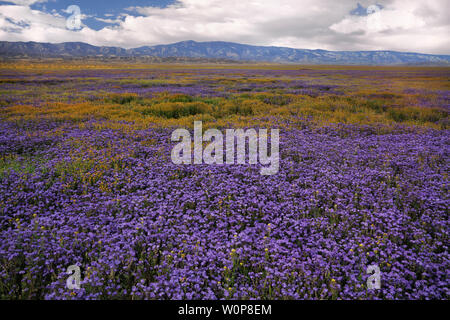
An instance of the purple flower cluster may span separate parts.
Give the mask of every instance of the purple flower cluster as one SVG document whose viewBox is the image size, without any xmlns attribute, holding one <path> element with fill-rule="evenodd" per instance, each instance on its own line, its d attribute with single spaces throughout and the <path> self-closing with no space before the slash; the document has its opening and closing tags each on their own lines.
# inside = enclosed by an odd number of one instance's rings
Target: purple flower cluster
<svg viewBox="0 0 450 320">
<path fill-rule="evenodd" d="M 119 298 L 130 299 L 381 299 L 447 299 L 449 294 L 448 212 L 449 132 L 445 131 L 404 129 L 400 127 L 389 134 L 379 135 L 370 127 L 339 125 L 314 130 L 306 120 L 302 129 L 280 130 L 280 172 L 273 176 L 261 176 L 256 165 L 208 165 L 176 166 L 170 162 L 170 129 L 154 129 L 130 132 L 98 128 L 96 121 L 89 121 L 82 129 L 70 123 L 55 128 L 49 123 L 22 123 L 22 127 L 8 122 L 0 122 L 0 145 L 3 167 L 0 177 L 0 298 L 93 299 Z M 66 289 L 67 266 L 78 264 L 82 271 L 81 290 Z M 367 266 L 375 264 L 381 268 L 381 290 L 367 290 Z M 33 167 L 29 171 L 7 166 L 12 162 Z"/>
</svg>

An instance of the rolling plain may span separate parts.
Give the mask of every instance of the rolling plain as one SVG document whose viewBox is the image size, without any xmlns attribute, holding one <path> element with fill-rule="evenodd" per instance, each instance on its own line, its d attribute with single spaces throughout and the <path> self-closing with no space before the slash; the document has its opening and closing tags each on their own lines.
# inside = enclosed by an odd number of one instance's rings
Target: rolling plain
<svg viewBox="0 0 450 320">
<path fill-rule="evenodd" d="M 449 299 L 448 214 L 450 67 L 357 67 L 260 64 L 152 64 L 88 60 L 71 62 L 59 60 L 24 60 L 0 63 L 0 299 Z M 280 167 L 277 175 L 261 176 L 257 165 L 175 165 L 170 160 L 172 130 L 192 127 L 195 120 L 202 120 L 204 128 L 275 128 L 280 130 Z M 76 264 L 82 269 L 81 290 L 66 289 L 67 267 Z M 367 289 L 367 266 L 378 265 L 381 272 L 381 289 Z"/>
</svg>

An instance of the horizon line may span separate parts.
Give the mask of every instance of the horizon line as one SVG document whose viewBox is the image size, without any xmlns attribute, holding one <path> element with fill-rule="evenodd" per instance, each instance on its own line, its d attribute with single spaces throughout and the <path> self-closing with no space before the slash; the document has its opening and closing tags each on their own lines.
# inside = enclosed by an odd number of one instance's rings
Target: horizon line
<svg viewBox="0 0 450 320">
<path fill-rule="evenodd" d="M 166 46 L 171 45 L 177 44 L 185 42 L 204 43 L 224 43 L 255 47 L 272 48 L 279 48 L 296 50 L 313 51 L 341 52 L 390 52 L 410 54 L 416 54 L 436 56 L 450 56 L 450 53 L 446 54 L 441 54 L 427 53 L 412 51 L 402 51 L 386 49 L 368 50 L 331 50 L 316 48 L 318 49 L 297 48 L 285 46 L 263 45 L 256 45 L 237 42 L 218 40 L 205 41 L 187 40 L 178 41 L 169 43 L 165 43 L 150 45 L 145 45 L 134 47 L 127 48 L 125 47 L 114 45 L 98 45 L 92 44 L 88 42 L 78 41 L 52 42 L 30 41 L 17 41 L 1 40 L 0 38 L 0 42 L 17 43 L 26 43 L 55 44 L 77 43 L 81 43 L 96 47 L 100 47 L 119 48 L 126 50 L 131 50 L 146 47 Z"/>
</svg>

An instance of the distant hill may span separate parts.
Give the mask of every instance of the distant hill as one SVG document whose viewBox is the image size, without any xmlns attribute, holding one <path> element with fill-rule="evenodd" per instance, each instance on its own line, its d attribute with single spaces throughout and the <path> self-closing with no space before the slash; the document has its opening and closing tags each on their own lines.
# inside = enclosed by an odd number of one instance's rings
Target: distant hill
<svg viewBox="0 0 450 320">
<path fill-rule="evenodd" d="M 79 42 L 72 42 L 56 44 L 31 42 L 8 42 L 2 41 L 0 45 L 0 57 L 6 58 L 33 57 L 106 57 L 152 57 L 169 58 L 222 59 L 236 61 L 248 61 L 305 64 L 332 64 L 355 65 L 435 65 L 450 66 L 450 55 L 435 55 L 416 53 L 389 51 L 334 51 L 299 49 L 280 47 L 255 46 L 235 43 L 217 41 L 213 42 L 204 42 L 186 41 L 165 45 L 147 46 L 131 49 L 126 49 L 118 47 L 101 47 Z"/>
</svg>

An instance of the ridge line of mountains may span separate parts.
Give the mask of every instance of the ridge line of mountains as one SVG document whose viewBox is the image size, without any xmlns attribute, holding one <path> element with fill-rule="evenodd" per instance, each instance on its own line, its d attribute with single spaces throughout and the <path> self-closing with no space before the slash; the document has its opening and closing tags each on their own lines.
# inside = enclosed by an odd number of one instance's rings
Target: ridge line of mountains
<svg viewBox="0 0 450 320">
<path fill-rule="evenodd" d="M 146 46 L 130 49 L 126 49 L 119 47 L 95 46 L 81 42 L 67 42 L 58 44 L 34 42 L 16 42 L 0 41 L 0 58 L 66 58 L 95 57 L 110 58 L 119 57 L 134 58 L 147 57 L 170 58 L 213 59 L 242 62 L 244 61 L 301 64 L 379 65 L 423 65 L 450 66 L 450 55 L 437 55 L 408 52 L 386 51 L 336 51 L 301 49 L 267 46 L 257 46 L 218 41 L 208 42 L 198 42 L 190 40 L 164 45 Z"/>
</svg>

